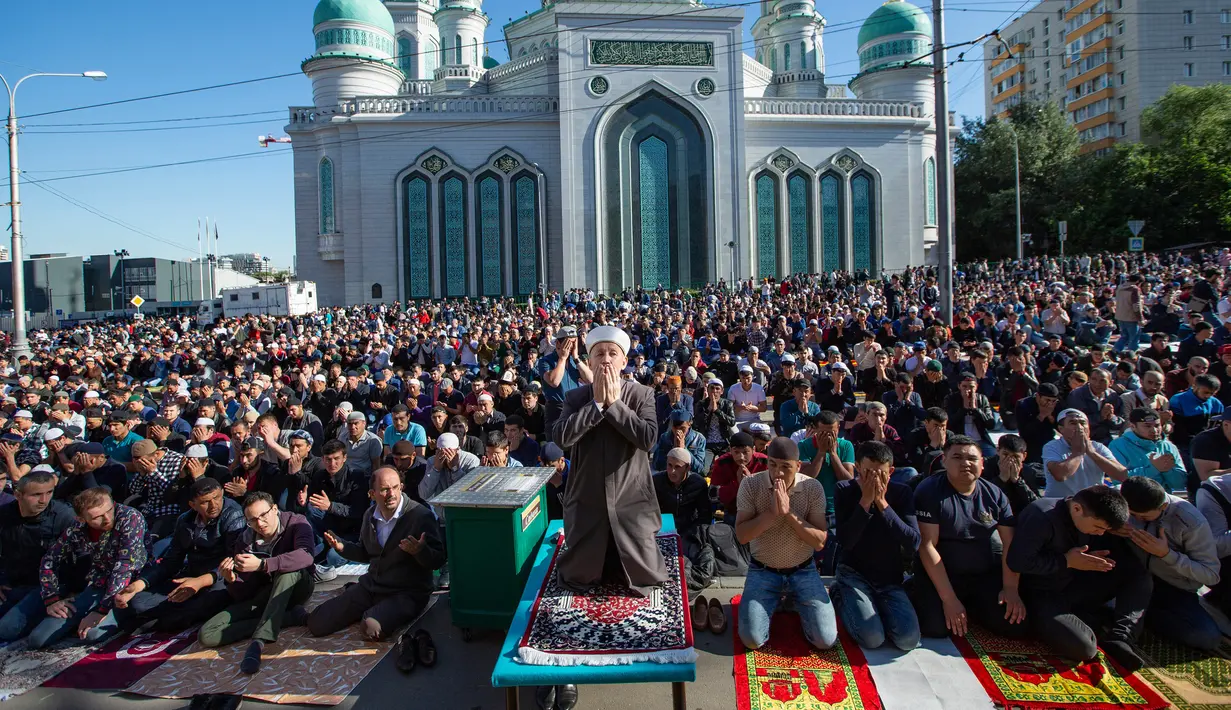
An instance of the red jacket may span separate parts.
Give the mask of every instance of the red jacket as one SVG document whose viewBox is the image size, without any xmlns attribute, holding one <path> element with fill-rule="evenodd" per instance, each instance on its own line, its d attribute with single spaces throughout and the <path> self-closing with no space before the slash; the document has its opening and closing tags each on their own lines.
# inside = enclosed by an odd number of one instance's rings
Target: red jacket
<svg viewBox="0 0 1231 710">
<path fill-rule="evenodd" d="M 726 453 L 714 460 L 710 474 L 710 485 L 719 487 L 718 496 L 720 502 L 726 507 L 736 502 L 740 481 L 737 472 L 737 467 L 730 453 Z M 753 453 L 753 457 L 747 466 L 752 475 L 767 469 L 767 456 L 762 453 Z"/>
</svg>

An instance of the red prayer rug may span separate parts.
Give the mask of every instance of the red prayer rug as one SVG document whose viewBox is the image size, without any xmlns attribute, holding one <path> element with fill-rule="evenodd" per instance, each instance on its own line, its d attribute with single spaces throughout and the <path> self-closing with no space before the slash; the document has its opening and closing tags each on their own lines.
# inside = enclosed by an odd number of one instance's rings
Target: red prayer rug
<svg viewBox="0 0 1231 710">
<path fill-rule="evenodd" d="M 954 637 L 953 641 L 992 700 L 998 707 L 1025 710 L 1061 710 L 1068 708 L 1087 710 L 1158 710 L 1170 704 L 1134 674 L 1126 674 L 1101 652 L 1095 661 L 1079 663 L 1059 657 L 1037 641 L 1004 639 L 978 627 L 973 627 L 964 637 Z"/>
<path fill-rule="evenodd" d="M 657 536 L 658 548 L 667 562 L 668 581 L 645 597 L 635 595 L 626 587 L 619 585 L 599 585 L 583 595 L 564 588 L 557 581 L 557 565 L 564 543 L 562 539 L 557 545 L 551 564 L 532 609 L 526 632 L 519 643 L 517 660 L 528 665 L 570 666 L 575 665 L 609 666 L 645 662 L 668 663 L 694 663 L 696 659 L 687 590 L 685 586 L 682 544 L 677 533 Z"/>
<path fill-rule="evenodd" d="M 862 650 L 844 630 L 840 630 L 838 644 L 826 651 L 817 650 L 806 641 L 798 614 L 786 612 L 776 613 L 771 620 L 769 643 L 754 652 L 746 648 L 738 636 L 738 607 L 741 596 L 732 598 L 732 626 L 735 646 L 734 665 L 736 710 L 881 710 L 882 704 Z"/>
<path fill-rule="evenodd" d="M 196 637 L 197 627 L 176 634 L 168 633 L 147 633 L 134 636 L 122 636 L 103 646 L 44 683 L 42 687 L 69 688 L 91 690 L 123 690 L 140 680 L 173 656 L 189 646 Z"/>
</svg>

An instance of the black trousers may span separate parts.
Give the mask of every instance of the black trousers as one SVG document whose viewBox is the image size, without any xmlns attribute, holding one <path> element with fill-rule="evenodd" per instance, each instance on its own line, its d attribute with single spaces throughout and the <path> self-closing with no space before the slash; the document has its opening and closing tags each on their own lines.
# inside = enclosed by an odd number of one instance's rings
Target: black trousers
<svg viewBox="0 0 1231 710">
<path fill-rule="evenodd" d="M 1027 622 L 1036 637 L 1062 656 L 1075 661 L 1087 661 L 1096 658 L 1098 639 L 1131 641 L 1149 604 L 1153 586 L 1152 577 L 1120 539 L 1110 537 L 1091 547 L 1113 550 L 1111 556 L 1117 566 L 1109 572 L 1075 571 L 1064 589 L 1023 589 L 1023 599 L 1027 607 Z M 1114 598 L 1114 607 L 1109 618 L 1102 618 L 1104 605 Z"/>
<path fill-rule="evenodd" d="M 117 620 L 128 627 L 135 628 L 150 620 L 156 620 L 155 629 L 162 632 L 179 632 L 206 621 L 229 606 L 233 601 L 226 592 L 225 584 L 220 579 L 210 587 L 203 589 L 190 598 L 182 602 L 171 602 L 166 596 L 178 585 L 167 581 L 134 595 L 127 608 L 114 610 Z"/>
<path fill-rule="evenodd" d="M 1010 624 L 1005 617 L 1005 607 L 999 603 L 999 595 L 1002 589 L 1002 575 L 998 566 L 995 571 L 974 575 L 950 575 L 949 579 L 956 595 L 966 609 L 969 620 L 1000 636 L 1013 638 L 1025 636 L 1029 631 L 1024 623 Z M 918 616 L 921 634 L 926 637 L 941 638 L 949 636 L 942 602 L 929 576 L 921 570 L 908 581 L 906 588 Z"/>
</svg>

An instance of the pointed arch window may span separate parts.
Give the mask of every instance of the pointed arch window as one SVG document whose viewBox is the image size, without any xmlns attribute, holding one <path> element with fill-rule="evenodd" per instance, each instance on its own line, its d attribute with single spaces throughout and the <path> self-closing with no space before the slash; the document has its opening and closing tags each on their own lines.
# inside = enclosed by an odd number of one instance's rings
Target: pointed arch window
<svg viewBox="0 0 1231 710">
<path fill-rule="evenodd" d="M 513 200 L 515 209 L 514 220 L 516 263 L 515 274 L 517 295 L 526 295 L 534 293 L 537 287 L 539 220 L 537 180 L 528 173 L 515 180 Z"/>
<path fill-rule="evenodd" d="M 454 55 L 455 53 L 455 64 L 463 64 L 463 43 L 459 33 L 455 38 Z"/>
<path fill-rule="evenodd" d="M 334 171 L 332 161 L 328 158 L 322 158 L 319 167 L 319 176 L 320 234 L 332 234 L 336 232 L 334 193 Z"/>
<path fill-rule="evenodd" d="M 472 56 L 471 63 L 475 65 L 479 65 L 479 54 L 477 38 L 472 41 Z"/>
<path fill-rule="evenodd" d="M 791 47 L 789 43 L 784 43 L 783 49 L 784 71 L 790 71 L 791 67 Z"/>
<path fill-rule="evenodd" d="M 670 271 L 670 234 L 668 153 L 667 144 L 658 136 L 650 136 L 641 142 L 638 148 L 641 250 L 641 283 L 644 288 L 653 289 L 660 285 L 668 286 L 672 283 Z"/>
<path fill-rule="evenodd" d="M 873 265 L 873 243 L 875 231 L 875 206 L 874 181 L 868 174 L 860 172 L 851 179 L 853 253 L 852 266 L 853 270 L 871 273 Z"/>
<path fill-rule="evenodd" d="M 379 300 L 383 299 L 383 286 L 379 283 L 373 283 L 371 287 L 371 298 L 374 300 Z"/>
<path fill-rule="evenodd" d="M 427 179 L 420 175 L 415 175 L 404 182 L 404 252 L 405 256 L 407 293 L 410 298 L 427 298 L 432 296 L 431 281 L 431 235 L 429 196 L 430 185 Z"/>
<path fill-rule="evenodd" d="M 478 181 L 477 209 L 478 245 L 481 257 L 480 280 L 480 294 L 486 296 L 500 296 L 503 292 L 503 246 L 501 182 L 494 176 L 489 174 Z"/>
<path fill-rule="evenodd" d="M 936 163 L 934 158 L 929 157 L 925 162 L 925 195 L 926 225 L 932 226 L 937 224 L 936 171 Z"/>
<path fill-rule="evenodd" d="M 465 186 L 463 179 L 457 176 L 450 176 L 442 182 L 440 187 L 441 195 L 442 250 L 441 255 L 444 288 L 442 294 L 447 297 L 467 296 L 467 266 L 468 258 L 466 240 L 467 226 Z"/>
<path fill-rule="evenodd" d="M 778 187 L 777 180 L 769 173 L 763 173 L 755 180 L 756 234 L 758 277 L 777 277 L 777 227 Z"/>
<path fill-rule="evenodd" d="M 787 183 L 789 228 L 790 270 L 792 274 L 812 273 L 811 262 L 811 229 L 810 180 L 804 173 L 796 173 L 789 178 Z"/>
<path fill-rule="evenodd" d="M 773 72 L 777 70 L 777 55 L 776 48 L 771 47 L 770 52 L 770 68 Z"/>
<path fill-rule="evenodd" d="M 843 214 L 842 183 L 836 174 L 830 173 L 823 176 L 820 181 L 821 193 L 822 249 L 822 270 L 833 271 L 841 269 L 841 237 L 843 229 Z"/>
<path fill-rule="evenodd" d="M 806 46 L 806 42 L 802 41 L 800 43 L 800 69 L 807 69 L 809 68 L 807 59 L 808 55 Z"/>
</svg>

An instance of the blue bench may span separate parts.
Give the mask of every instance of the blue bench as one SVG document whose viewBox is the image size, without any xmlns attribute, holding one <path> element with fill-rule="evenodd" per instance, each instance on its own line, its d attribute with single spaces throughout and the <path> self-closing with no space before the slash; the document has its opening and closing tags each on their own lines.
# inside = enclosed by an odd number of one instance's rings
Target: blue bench
<svg viewBox="0 0 1231 710">
<path fill-rule="evenodd" d="M 531 610 L 547 573 L 555 549 L 554 536 L 563 529 L 561 521 L 552 521 L 547 529 L 545 537 L 538 550 L 532 569 L 492 674 L 492 687 L 506 689 L 506 710 L 519 710 L 518 689 L 522 686 L 539 686 L 665 682 L 672 683 L 673 710 L 686 710 L 686 683 L 696 681 L 696 664 L 665 664 L 646 662 L 612 666 L 540 666 L 523 664 L 516 661 L 518 646 L 528 627 Z M 673 515 L 663 515 L 663 532 L 675 532 Z"/>
</svg>

